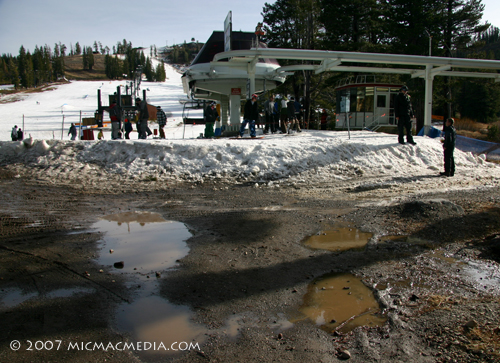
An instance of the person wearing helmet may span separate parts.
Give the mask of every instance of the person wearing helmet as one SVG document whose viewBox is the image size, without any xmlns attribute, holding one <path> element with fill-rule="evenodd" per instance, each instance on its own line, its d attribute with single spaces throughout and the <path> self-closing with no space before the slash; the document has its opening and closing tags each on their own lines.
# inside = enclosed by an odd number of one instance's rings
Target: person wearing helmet
<svg viewBox="0 0 500 363">
<path fill-rule="evenodd" d="M 257 94 L 252 94 L 251 99 L 246 102 L 244 109 L 244 113 L 243 122 L 240 129 L 239 137 L 243 137 L 244 132 L 247 124 L 249 124 L 250 135 L 252 139 L 256 137 L 255 123 L 259 116 L 258 113 L 258 106 L 257 101 L 258 97 Z"/>
<path fill-rule="evenodd" d="M 404 130 L 406 129 L 407 142 L 413 145 L 417 144 L 413 141 L 412 132 L 412 122 L 411 120 L 414 116 L 410 97 L 408 93 L 408 87 L 403 85 L 400 89 L 400 93 L 396 96 L 395 101 L 394 109 L 398 127 L 398 142 L 401 144 L 405 144 L 404 139 Z"/>
</svg>

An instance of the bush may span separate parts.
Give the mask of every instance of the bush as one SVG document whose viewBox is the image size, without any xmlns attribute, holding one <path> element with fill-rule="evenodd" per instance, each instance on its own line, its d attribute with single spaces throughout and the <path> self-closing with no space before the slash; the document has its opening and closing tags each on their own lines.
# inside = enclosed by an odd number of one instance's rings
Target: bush
<svg viewBox="0 0 500 363">
<path fill-rule="evenodd" d="M 454 125 L 457 130 L 472 131 L 479 131 L 481 128 L 478 122 L 475 121 L 468 118 L 463 118 L 461 119 L 455 119 L 455 121 Z"/>
<path fill-rule="evenodd" d="M 500 141 L 500 130 L 498 126 L 496 125 L 492 125 L 488 127 L 488 132 L 487 136 L 489 141 L 498 142 Z"/>
</svg>

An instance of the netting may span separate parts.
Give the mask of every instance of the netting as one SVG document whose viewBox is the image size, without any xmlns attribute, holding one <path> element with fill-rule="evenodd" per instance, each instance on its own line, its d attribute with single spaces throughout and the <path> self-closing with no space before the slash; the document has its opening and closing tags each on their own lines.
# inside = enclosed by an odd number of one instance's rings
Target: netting
<svg viewBox="0 0 500 363">
<path fill-rule="evenodd" d="M 462 151 L 466 152 L 470 152 L 475 155 L 486 154 L 488 160 L 500 160 L 500 144 L 466 137 L 457 135 L 456 144 L 456 148 Z M 440 137 L 443 132 L 435 127 L 431 127 L 427 136 L 433 138 Z M 423 127 L 419 133 L 419 137 L 423 135 Z"/>
</svg>

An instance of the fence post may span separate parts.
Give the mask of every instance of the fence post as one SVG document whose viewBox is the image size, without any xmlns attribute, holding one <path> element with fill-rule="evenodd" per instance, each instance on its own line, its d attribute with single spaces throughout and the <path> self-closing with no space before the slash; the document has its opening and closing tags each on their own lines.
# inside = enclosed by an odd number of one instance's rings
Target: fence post
<svg viewBox="0 0 500 363">
<path fill-rule="evenodd" d="M 61 140 L 63 140 L 64 130 L 64 121 L 65 117 L 63 114 L 62 123 L 61 138 Z"/>
</svg>

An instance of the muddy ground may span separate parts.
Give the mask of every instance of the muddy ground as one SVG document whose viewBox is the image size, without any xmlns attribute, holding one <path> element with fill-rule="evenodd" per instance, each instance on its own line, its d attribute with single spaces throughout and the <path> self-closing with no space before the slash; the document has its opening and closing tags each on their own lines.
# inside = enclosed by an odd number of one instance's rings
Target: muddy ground
<svg viewBox="0 0 500 363">
<path fill-rule="evenodd" d="M 191 362 L 272 362 L 276 361 L 331 362 L 348 359 L 353 362 L 500 362 L 500 284 L 498 264 L 500 260 L 500 192 L 497 187 L 482 187 L 480 182 L 462 189 L 445 192 L 419 191 L 421 184 L 378 188 L 371 180 L 341 181 L 311 185 L 258 186 L 253 183 L 158 184 L 153 180 L 136 185 L 117 185 L 101 189 L 73 188 L 55 181 L 48 183 L 28 173 L 20 173 L 20 167 L 0 166 L 0 295 L 15 289 L 37 297 L 10 307 L 0 305 L 0 362 L 139 362 L 148 360 L 132 351 L 67 349 L 68 342 L 130 342 L 134 337 L 115 328 L 113 317 L 120 304 L 133 302 L 137 287 L 107 266 L 97 265 L 98 243 L 103 235 L 89 227 L 103 216 L 126 211 L 147 211 L 159 213 L 166 219 L 184 222 L 194 236 L 187 241 L 191 252 L 173 269 L 160 271 L 160 295 L 172 303 L 189 306 L 193 313 L 192 320 L 207 329 L 199 349 L 154 358 L 160 361 Z M 321 328 L 308 319 L 296 318 L 310 283 L 330 272 L 349 272 L 360 278 L 373 292 L 387 321 L 382 327 L 359 327 L 350 332 Z M 304 239 L 319 232 L 341 226 L 374 233 L 365 249 L 341 252 L 314 250 L 304 247 Z M 86 288 L 93 292 L 69 297 L 49 298 L 51 290 Z M 29 349 L 29 342 L 62 342 L 62 349 Z M 225 328 L 229 321 L 236 322 L 237 334 L 229 337 Z M 476 266 L 478 273 L 467 273 L 470 266 Z M 19 341 L 21 348 L 11 347 L 12 341 Z M 293 320 L 294 324 L 285 324 L 282 320 Z M 385 240 L 383 236 L 400 236 Z"/>
</svg>

